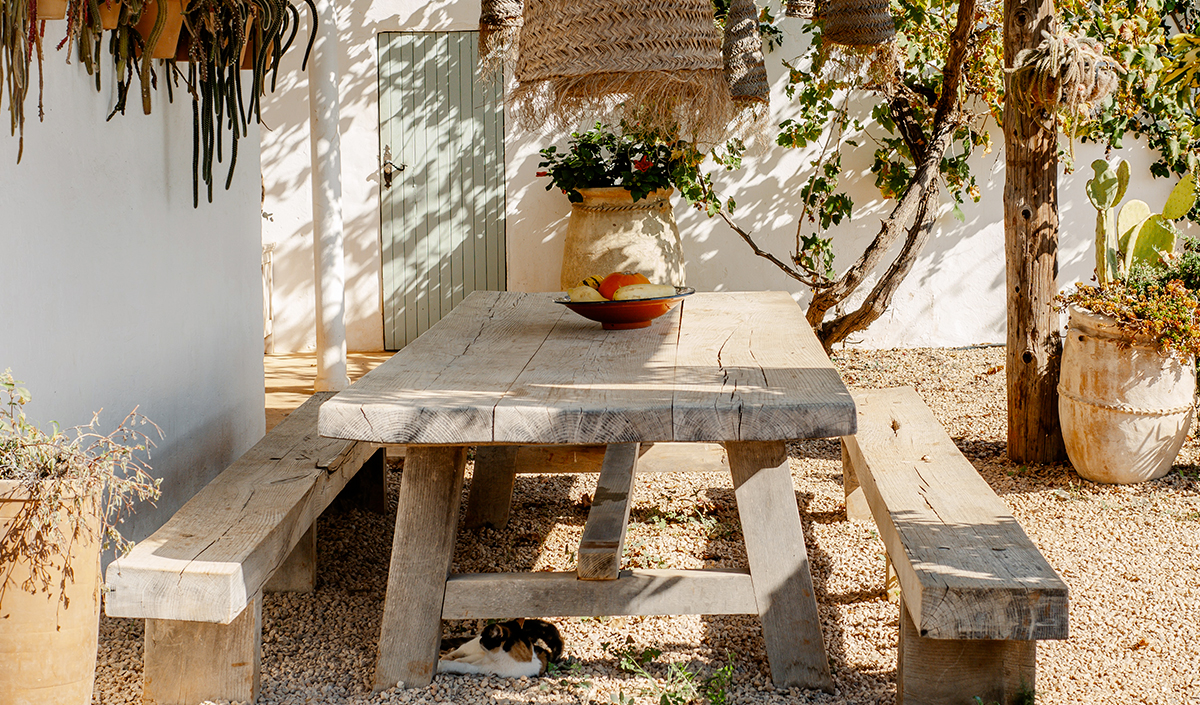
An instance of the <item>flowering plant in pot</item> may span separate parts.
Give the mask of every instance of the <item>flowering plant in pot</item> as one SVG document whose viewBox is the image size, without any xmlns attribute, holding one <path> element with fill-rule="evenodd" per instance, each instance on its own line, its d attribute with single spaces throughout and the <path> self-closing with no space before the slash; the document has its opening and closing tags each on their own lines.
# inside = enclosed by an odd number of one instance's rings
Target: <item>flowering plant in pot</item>
<svg viewBox="0 0 1200 705">
<path fill-rule="evenodd" d="M 1112 165 L 1100 159 L 1093 164 L 1095 175 L 1087 184 L 1088 197 L 1097 209 L 1097 286 L 1080 285 L 1058 299 L 1070 312 L 1060 371 L 1059 410 L 1067 454 L 1079 475 L 1093 481 L 1122 484 L 1154 479 L 1167 474 L 1190 428 L 1194 413 L 1195 359 L 1200 349 L 1200 242 L 1186 239 L 1182 252 L 1175 252 L 1180 233 L 1172 221 L 1186 215 L 1196 203 L 1196 186 L 1191 173 L 1175 186 L 1161 213 L 1152 213 L 1146 203 L 1132 199 L 1117 212 L 1115 206 L 1123 198 L 1129 179 L 1128 165 L 1120 161 Z"/>
<path fill-rule="evenodd" d="M 141 426 L 159 429 L 134 410 L 110 433 L 100 433 L 97 414 L 89 425 L 65 431 L 52 424 L 47 432 L 28 421 L 23 411 L 31 396 L 7 371 L 0 375 L 0 393 L 8 398 L 0 403 L 0 652 L 0 703 L 38 702 L 47 705 L 84 705 L 91 702 L 98 637 L 101 550 L 111 544 L 121 551 L 131 545 L 116 530 L 135 500 L 152 500 L 158 496 L 159 480 L 153 479 L 143 457 L 153 443 Z"/>
<path fill-rule="evenodd" d="M 559 188 L 573 205 L 566 235 L 560 283 L 565 291 L 590 276 L 603 276 L 611 272 L 639 272 L 654 283 L 684 285 L 682 248 L 670 201 L 674 186 L 688 196 L 696 190 L 702 156 L 691 144 L 680 140 L 676 135 L 623 122 L 617 132 L 600 123 L 587 132 L 572 134 L 564 151 L 553 145 L 542 150 L 539 175 L 551 178 L 546 190 Z"/>
</svg>

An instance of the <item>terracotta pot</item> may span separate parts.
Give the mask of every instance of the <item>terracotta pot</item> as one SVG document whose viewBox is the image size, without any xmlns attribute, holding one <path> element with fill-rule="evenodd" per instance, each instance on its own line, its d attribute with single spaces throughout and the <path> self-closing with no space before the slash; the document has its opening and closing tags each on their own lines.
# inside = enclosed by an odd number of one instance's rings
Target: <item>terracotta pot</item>
<svg viewBox="0 0 1200 705">
<path fill-rule="evenodd" d="M 630 192 L 622 187 L 579 188 L 584 201 L 573 204 L 567 228 L 560 281 L 563 291 L 575 286 L 586 277 L 595 275 L 602 278 L 611 272 L 626 271 L 643 273 L 652 283 L 682 286 L 685 278 L 680 238 L 670 200 L 673 188 L 661 189 L 634 203 Z"/>
<path fill-rule="evenodd" d="M 38 0 L 37 5 L 37 20 L 58 20 L 65 19 L 68 6 L 68 0 Z"/>
<path fill-rule="evenodd" d="M 1160 478 L 1168 472 L 1187 435 L 1193 419 L 1196 380 L 1195 361 L 1192 357 L 1160 352 L 1152 339 L 1132 336 L 1120 330 L 1115 319 L 1072 306 L 1062 357 L 1059 388 L 1059 413 L 1067 455 L 1080 476 L 1099 483 L 1126 484 Z"/>
<path fill-rule="evenodd" d="M 50 591 L 31 594 L 20 587 L 30 576 L 30 565 L 22 560 L 0 563 L 0 661 L 0 702 L 9 705 L 91 705 L 97 652 L 100 600 L 100 552 L 98 540 L 99 515 L 94 513 L 92 538 L 83 537 L 70 548 L 73 577 L 66 585 L 67 606 L 60 603 L 61 558 L 52 559 L 50 569 L 54 575 Z M 15 519 L 28 505 L 26 492 L 16 481 L 0 481 L 0 537 L 7 534 Z"/>
<path fill-rule="evenodd" d="M 107 30 L 115 29 L 118 25 L 122 7 L 122 0 L 99 0 L 98 5 L 102 29 Z"/>
<path fill-rule="evenodd" d="M 156 21 L 159 1 L 165 3 L 166 16 L 164 25 L 160 35 L 154 45 L 149 48 L 152 58 L 159 59 L 173 59 L 176 55 L 176 49 L 182 29 L 184 18 L 183 14 L 184 6 L 182 0 L 147 0 L 135 28 L 144 41 L 148 43 Z"/>
</svg>

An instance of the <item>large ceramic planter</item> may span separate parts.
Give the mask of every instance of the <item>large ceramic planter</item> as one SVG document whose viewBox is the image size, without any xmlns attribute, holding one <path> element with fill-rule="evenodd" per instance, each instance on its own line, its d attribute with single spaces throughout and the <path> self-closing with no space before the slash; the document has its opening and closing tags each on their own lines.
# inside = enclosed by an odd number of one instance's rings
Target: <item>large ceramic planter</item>
<svg viewBox="0 0 1200 705">
<path fill-rule="evenodd" d="M 82 537 L 71 547 L 73 578 L 65 581 L 66 603 L 60 602 L 61 558 L 54 558 L 50 567 L 53 577 L 50 591 L 31 593 L 21 587 L 31 575 L 29 563 L 23 559 L 11 560 L 7 557 L 0 561 L 0 703 L 7 705 L 91 705 L 98 641 L 100 598 L 100 551 L 96 539 L 97 515 L 91 538 Z M 9 532 L 20 513 L 28 509 L 27 494 L 15 481 L 0 481 L 0 536 L 6 537 L 5 546 L 11 545 Z"/>
<path fill-rule="evenodd" d="M 612 272 L 625 271 L 642 273 L 653 283 L 681 286 L 685 283 L 681 243 L 670 200 L 673 188 L 661 189 L 634 203 L 630 192 L 621 187 L 579 188 L 583 201 L 573 204 L 567 228 L 561 274 L 562 290 L 572 288 L 589 275 L 603 277 Z"/>
<path fill-rule="evenodd" d="M 1191 427 L 1196 379 L 1194 358 L 1157 351 L 1153 339 L 1131 336 L 1118 328 L 1115 319 L 1072 306 L 1062 357 L 1059 388 L 1059 413 L 1067 454 L 1079 475 L 1095 482 L 1125 484 L 1155 479 L 1168 473 Z"/>
</svg>

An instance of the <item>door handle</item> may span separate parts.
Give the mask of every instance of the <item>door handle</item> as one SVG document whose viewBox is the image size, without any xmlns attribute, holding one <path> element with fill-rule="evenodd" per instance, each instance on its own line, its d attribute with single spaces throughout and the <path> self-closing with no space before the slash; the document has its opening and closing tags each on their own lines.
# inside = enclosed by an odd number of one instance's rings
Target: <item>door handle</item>
<svg viewBox="0 0 1200 705">
<path fill-rule="evenodd" d="M 385 146 L 384 149 L 381 168 L 384 188 L 390 188 L 394 177 L 394 174 L 405 170 L 406 164 L 395 165 L 391 160 L 391 153 L 390 146 Z"/>
</svg>

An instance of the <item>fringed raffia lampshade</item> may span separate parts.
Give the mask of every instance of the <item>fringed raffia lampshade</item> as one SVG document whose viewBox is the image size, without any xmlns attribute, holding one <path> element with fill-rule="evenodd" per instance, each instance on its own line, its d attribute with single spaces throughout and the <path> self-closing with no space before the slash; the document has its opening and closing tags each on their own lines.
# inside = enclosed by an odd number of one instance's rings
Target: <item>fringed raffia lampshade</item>
<svg viewBox="0 0 1200 705">
<path fill-rule="evenodd" d="M 737 116 L 737 131 L 745 135 L 760 130 L 769 114 L 769 90 L 761 37 L 758 30 L 758 8 L 753 0 L 731 0 L 726 19 L 723 52 L 726 79 L 729 83 L 731 96 Z"/>
<path fill-rule="evenodd" d="M 730 92 L 723 73 L 722 38 L 715 25 L 711 0 L 525 0 L 524 23 L 520 37 L 520 48 L 515 71 L 518 84 L 511 97 L 516 116 L 529 128 L 550 123 L 566 128 L 578 124 L 582 118 L 610 114 L 620 104 L 625 116 L 638 118 L 644 127 L 670 130 L 677 125 L 682 136 L 708 141 L 722 141 L 731 112 Z"/>
<path fill-rule="evenodd" d="M 824 27 L 823 36 L 825 40 L 850 47 L 874 47 L 890 41 L 894 38 L 895 30 L 894 20 L 890 13 L 888 0 L 827 0 L 824 4 Z"/>
<path fill-rule="evenodd" d="M 515 59 L 520 32 L 523 22 L 523 0 L 482 0 L 479 24 L 479 58 L 480 74 L 485 76 Z"/>
<path fill-rule="evenodd" d="M 890 12 L 888 0 L 822 0 L 820 14 L 823 20 L 821 75 L 841 80 L 860 79 L 875 85 L 895 83 L 902 58 L 894 42 L 895 24 Z"/>
</svg>

